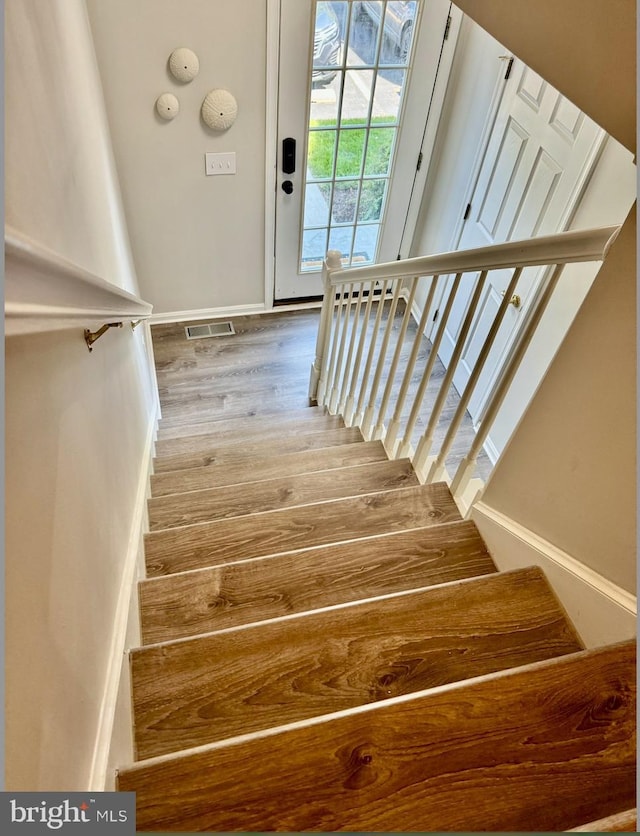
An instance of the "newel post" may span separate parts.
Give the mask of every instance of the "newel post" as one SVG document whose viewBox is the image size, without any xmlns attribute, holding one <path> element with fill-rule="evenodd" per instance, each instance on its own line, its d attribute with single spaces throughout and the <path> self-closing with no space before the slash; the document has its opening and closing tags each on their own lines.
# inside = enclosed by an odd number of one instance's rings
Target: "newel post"
<svg viewBox="0 0 640 836">
<path fill-rule="evenodd" d="M 341 268 L 341 253 L 336 250 L 329 250 L 324 261 L 322 273 L 323 291 L 323 298 L 315 352 L 315 359 L 311 366 L 309 390 L 309 401 L 318 402 L 318 388 L 322 373 L 326 366 L 325 362 L 328 349 L 331 317 L 335 301 L 330 282 L 330 271 Z"/>
</svg>

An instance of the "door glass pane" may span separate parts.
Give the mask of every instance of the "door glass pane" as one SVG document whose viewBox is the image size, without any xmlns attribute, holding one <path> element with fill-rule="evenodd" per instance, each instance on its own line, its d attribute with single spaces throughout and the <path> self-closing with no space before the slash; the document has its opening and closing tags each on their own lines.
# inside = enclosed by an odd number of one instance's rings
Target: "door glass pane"
<svg viewBox="0 0 640 836">
<path fill-rule="evenodd" d="M 310 183 L 305 192 L 305 206 L 304 210 L 305 222 L 309 227 L 321 227 L 328 226 L 329 222 L 329 209 L 331 201 L 332 191 L 332 183 Z"/>
<path fill-rule="evenodd" d="M 320 270 L 325 253 L 321 246 L 341 250 L 344 264 L 363 264 L 375 261 L 384 215 L 397 131 L 406 83 L 418 3 L 398 0 L 332 0 L 316 0 L 312 74 L 310 80 L 308 148 L 300 271 Z"/>
<path fill-rule="evenodd" d="M 362 225 L 357 227 L 352 258 L 353 265 L 374 263 L 375 259 L 380 229 L 380 225 Z"/>
<path fill-rule="evenodd" d="M 318 229 L 304 230 L 302 238 L 302 247 L 301 272 L 316 272 L 322 269 L 323 261 L 327 252 L 328 228 Z"/>
<path fill-rule="evenodd" d="M 314 130 L 309 133 L 307 160 L 307 181 L 314 180 L 329 179 L 333 177 L 333 169 L 335 154 L 335 148 L 337 133 L 332 130 Z"/>
<path fill-rule="evenodd" d="M 358 221 L 379 221 L 382 216 L 383 203 L 386 191 L 386 179 L 379 179 L 375 180 L 367 180 L 363 182 L 358 214 Z"/>
<path fill-rule="evenodd" d="M 396 128 L 371 128 L 369 135 L 364 172 L 365 175 L 386 175 L 389 171 L 392 149 L 396 133 Z"/>
<path fill-rule="evenodd" d="M 340 131 L 336 169 L 336 177 L 346 177 L 359 176 L 363 166 L 363 162 L 365 143 L 367 132 L 365 129 L 348 129 Z"/>
</svg>

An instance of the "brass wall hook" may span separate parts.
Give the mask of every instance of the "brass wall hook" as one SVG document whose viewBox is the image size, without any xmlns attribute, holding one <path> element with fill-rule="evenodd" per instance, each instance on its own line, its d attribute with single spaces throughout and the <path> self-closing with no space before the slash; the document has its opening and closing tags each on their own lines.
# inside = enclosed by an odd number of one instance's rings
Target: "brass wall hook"
<svg viewBox="0 0 640 836">
<path fill-rule="evenodd" d="M 90 352 L 93 350 L 92 347 L 93 343 L 97 341 L 108 329 L 115 327 L 122 327 L 123 323 L 121 322 L 116 322 L 114 323 L 107 323 L 95 332 L 91 332 L 88 328 L 84 330 L 84 338 Z"/>
</svg>

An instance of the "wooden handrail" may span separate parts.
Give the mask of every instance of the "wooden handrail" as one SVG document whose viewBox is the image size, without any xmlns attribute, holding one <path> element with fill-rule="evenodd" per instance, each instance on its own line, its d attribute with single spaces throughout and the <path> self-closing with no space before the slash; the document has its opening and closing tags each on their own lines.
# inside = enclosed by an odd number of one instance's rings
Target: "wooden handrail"
<svg viewBox="0 0 640 836">
<path fill-rule="evenodd" d="M 477 248 L 418 257 L 361 267 L 329 270 L 330 285 L 334 286 L 350 282 L 366 282 L 385 279 L 398 280 L 421 276 L 511 268 L 603 260 L 619 232 L 619 225 L 594 229 L 573 231 Z"/>
<path fill-rule="evenodd" d="M 151 304 L 72 262 L 12 227 L 6 227 L 5 232 L 5 333 L 9 336 L 22 333 L 54 330 L 80 324 L 99 325 L 106 321 L 136 321 L 149 318 L 152 312 Z"/>
</svg>

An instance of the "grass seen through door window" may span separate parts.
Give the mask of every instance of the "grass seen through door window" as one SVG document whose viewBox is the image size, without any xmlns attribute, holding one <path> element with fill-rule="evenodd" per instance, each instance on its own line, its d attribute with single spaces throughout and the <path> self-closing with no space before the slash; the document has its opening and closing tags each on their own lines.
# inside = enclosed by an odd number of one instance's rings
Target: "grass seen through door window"
<svg viewBox="0 0 640 836">
<path fill-rule="evenodd" d="M 308 163 L 309 173 L 313 179 L 331 179 L 333 175 L 333 160 L 336 153 L 336 130 L 323 131 L 313 130 L 309 134 Z M 365 142 L 366 128 L 341 131 L 340 136 L 339 152 L 335 177 L 360 177 L 362 159 Z M 370 128 L 364 172 L 365 176 L 388 174 L 389 165 L 396 128 Z M 343 120 L 342 126 L 361 124 L 361 119 Z M 318 120 L 313 127 L 322 127 L 323 123 L 329 125 L 333 123 L 329 120 Z M 388 123 L 388 118 L 379 117 L 372 122 Z"/>
</svg>

